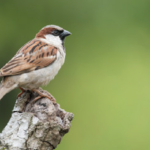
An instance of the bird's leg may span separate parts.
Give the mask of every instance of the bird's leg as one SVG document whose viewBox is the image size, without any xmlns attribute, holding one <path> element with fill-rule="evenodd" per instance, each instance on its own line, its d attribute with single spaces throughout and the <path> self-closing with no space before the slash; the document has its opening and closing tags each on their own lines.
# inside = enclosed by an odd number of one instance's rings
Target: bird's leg
<svg viewBox="0 0 150 150">
<path fill-rule="evenodd" d="M 45 97 L 52 101 L 54 105 L 55 103 L 56 105 L 56 101 L 54 100 L 50 97 L 49 96 L 42 93 L 37 89 L 35 89 L 31 90 L 39 94 L 39 96 L 34 99 L 34 102 L 43 97 Z"/>
<path fill-rule="evenodd" d="M 22 92 L 18 94 L 17 98 L 21 97 L 21 96 L 25 91 L 23 88 L 19 87 L 19 88 L 21 91 Z"/>
<path fill-rule="evenodd" d="M 41 96 L 36 97 L 33 101 L 34 102 L 35 102 L 39 99 L 43 97 Z"/>
</svg>

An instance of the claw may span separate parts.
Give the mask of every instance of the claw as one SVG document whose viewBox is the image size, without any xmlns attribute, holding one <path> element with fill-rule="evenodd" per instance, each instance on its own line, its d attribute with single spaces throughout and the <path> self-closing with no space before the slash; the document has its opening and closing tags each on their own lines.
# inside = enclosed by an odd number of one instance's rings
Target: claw
<svg viewBox="0 0 150 150">
<path fill-rule="evenodd" d="M 50 97 L 49 96 L 42 93 L 37 89 L 35 89 L 31 90 L 39 94 L 39 96 L 35 98 L 33 102 L 35 102 L 39 99 L 43 97 L 45 97 L 52 101 L 54 105 L 55 103 L 56 105 L 56 101 L 54 100 Z"/>
</svg>

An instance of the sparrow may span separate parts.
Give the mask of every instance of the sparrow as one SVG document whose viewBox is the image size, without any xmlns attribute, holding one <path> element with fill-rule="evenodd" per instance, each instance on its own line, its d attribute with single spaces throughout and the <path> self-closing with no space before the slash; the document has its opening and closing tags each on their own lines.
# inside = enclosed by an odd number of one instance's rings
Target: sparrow
<svg viewBox="0 0 150 150">
<path fill-rule="evenodd" d="M 46 97 L 50 99 L 51 99 L 49 96 L 45 95 L 38 90 L 40 86 L 43 86 L 48 84 L 56 75 L 64 63 L 66 54 L 64 44 L 65 37 L 70 35 L 71 33 L 68 31 L 58 26 L 54 25 L 48 25 L 44 27 L 36 34 L 35 38 L 30 41 L 20 48 L 16 54 L 6 65 L 1 68 L 0 73 L 0 77 L 3 77 L 0 86 L 0 101 L 3 97 L 3 96 L 12 90 L 16 88 L 20 88 L 22 92 L 17 96 L 19 97 L 22 95 L 24 91 L 29 90 L 34 92 L 38 92 L 39 96 L 36 100 L 42 97 Z"/>
</svg>

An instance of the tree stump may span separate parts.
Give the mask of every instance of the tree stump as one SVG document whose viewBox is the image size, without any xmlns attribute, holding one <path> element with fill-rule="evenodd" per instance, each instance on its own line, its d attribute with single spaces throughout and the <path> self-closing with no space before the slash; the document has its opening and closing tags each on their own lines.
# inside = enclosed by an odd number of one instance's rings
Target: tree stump
<svg viewBox="0 0 150 150">
<path fill-rule="evenodd" d="M 8 123 L 0 135 L 0 150 L 8 149 L 9 150 L 51 150 L 55 149 L 60 142 L 62 138 L 69 130 L 71 126 L 71 122 L 74 116 L 72 113 L 67 112 L 64 110 L 60 108 L 59 104 L 55 104 L 51 101 L 55 101 L 54 97 L 50 95 L 47 91 L 40 89 L 42 93 L 46 94 L 51 97 L 51 100 L 50 100 L 46 98 L 42 98 L 38 100 L 35 102 L 33 102 L 34 100 L 38 95 L 37 93 L 32 93 L 31 91 L 27 91 L 23 93 L 21 97 L 16 100 L 16 103 L 14 107 L 12 115 Z"/>
</svg>

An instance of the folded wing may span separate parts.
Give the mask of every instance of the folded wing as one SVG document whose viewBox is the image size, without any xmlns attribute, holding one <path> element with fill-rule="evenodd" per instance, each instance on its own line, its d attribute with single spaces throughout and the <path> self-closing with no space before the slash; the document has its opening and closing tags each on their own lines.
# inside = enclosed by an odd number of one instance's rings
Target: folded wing
<svg viewBox="0 0 150 150">
<path fill-rule="evenodd" d="M 51 65 L 56 59 L 57 57 L 57 53 L 58 49 L 56 47 L 52 46 L 40 41 L 40 40 L 35 39 L 29 42 L 21 48 L 13 58 L 1 69 L 0 76 L 7 76 L 16 75 L 29 72 L 35 70 L 40 69 L 47 66 Z"/>
</svg>

